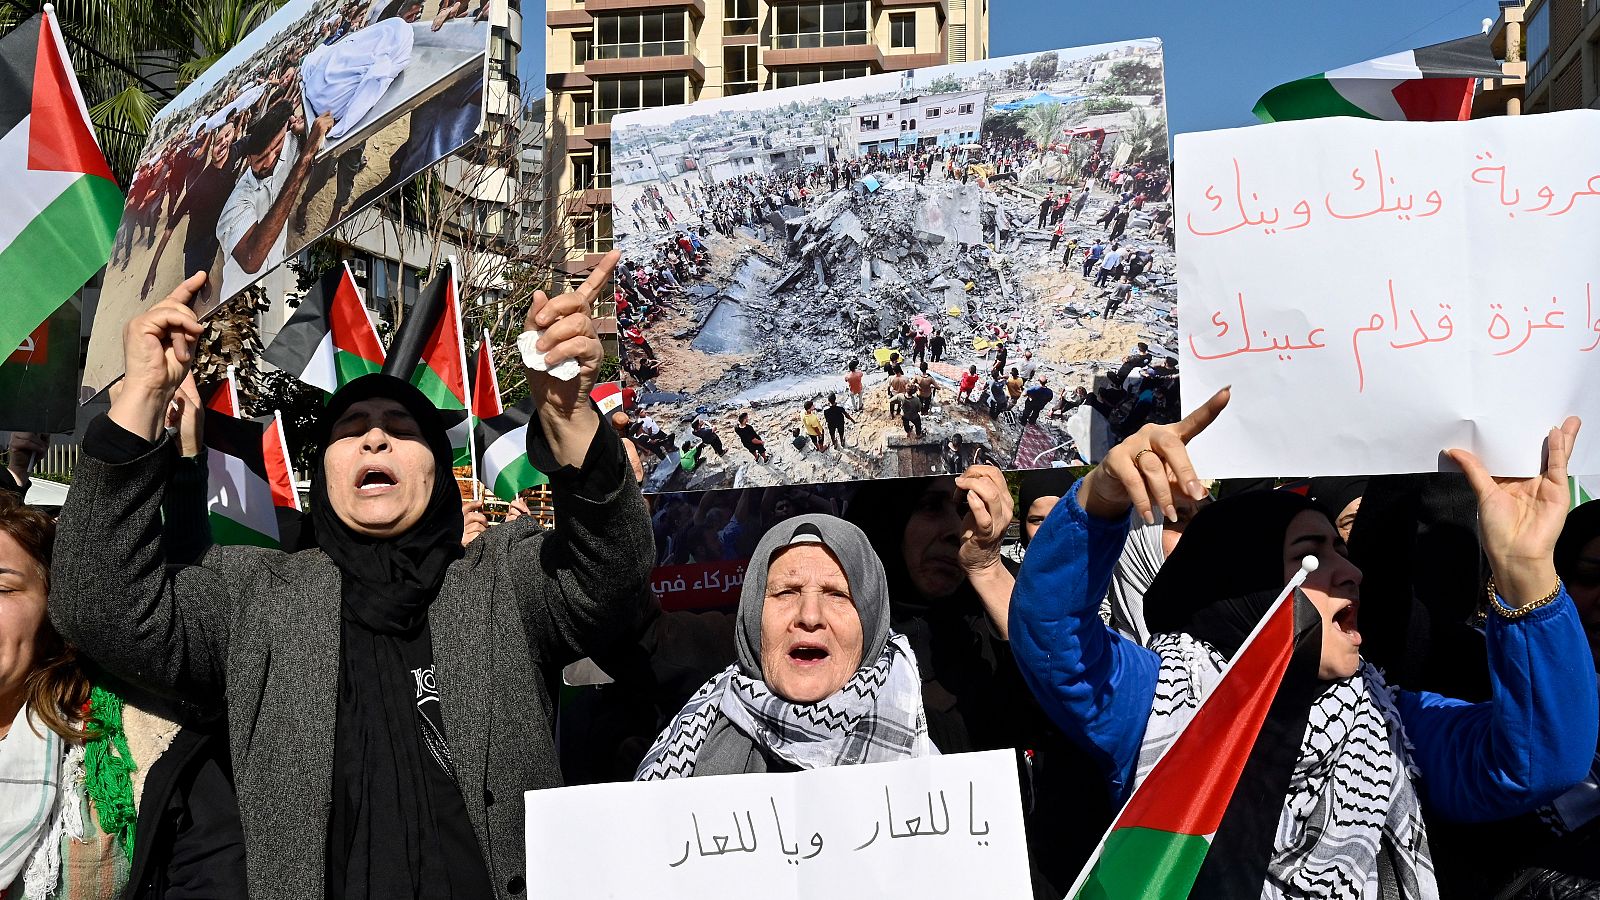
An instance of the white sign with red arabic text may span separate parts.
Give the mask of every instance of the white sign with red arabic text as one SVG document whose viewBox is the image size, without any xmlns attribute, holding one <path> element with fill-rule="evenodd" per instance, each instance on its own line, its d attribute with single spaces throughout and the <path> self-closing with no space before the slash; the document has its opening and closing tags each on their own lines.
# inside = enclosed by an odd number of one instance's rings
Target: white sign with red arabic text
<svg viewBox="0 0 1600 900">
<path fill-rule="evenodd" d="M 1305 476 L 1439 471 L 1451 467 L 1440 451 L 1457 447 L 1475 451 L 1496 475 L 1527 476 L 1538 470 L 1542 438 L 1568 415 L 1580 415 L 1594 427 L 1578 443 L 1572 472 L 1600 472 L 1600 156 L 1585 149 L 1600 147 L 1600 110 L 1444 123 L 1375 122 L 1341 117 L 1177 136 L 1175 198 L 1180 283 L 1179 324 L 1184 409 L 1192 410 L 1224 385 L 1233 385 L 1233 404 L 1190 448 L 1201 477 Z"/>
</svg>

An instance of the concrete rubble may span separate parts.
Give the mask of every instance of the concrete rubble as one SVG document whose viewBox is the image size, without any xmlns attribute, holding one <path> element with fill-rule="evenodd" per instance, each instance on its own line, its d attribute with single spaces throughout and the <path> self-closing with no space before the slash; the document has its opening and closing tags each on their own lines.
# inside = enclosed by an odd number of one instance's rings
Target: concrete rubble
<svg viewBox="0 0 1600 900">
<path fill-rule="evenodd" d="M 1060 249 L 1050 253 L 1052 230 L 1034 228 L 1040 203 L 1051 186 L 1035 179 L 1066 174 L 1056 158 L 1045 158 L 1014 179 L 983 185 L 931 175 L 923 183 L 904 173 L 877 172 L 802 209 L 784 206 L 770 212 L 760 228 L 738 228 L 732 241 L 714 232 L 704 238 L 711 255 L 711 275 L 673 300 L 672 324 L 651 330 L 652 342 L 700 365 L 665 366 L 656 387 L 688 396 L 647 409 L 665 429 L 679 428 L 678 444 L 691 439 L 687 426 L 697 414 L 710 417 L 728 452 L 690 475 L 664 460 L 649 477 L 647 490 L 676 490 L 856 478 L 940 471 L 938 448 L 951 433 L 984 447 L 1006 468 L 1033 465 L 1020 457 L 1018 425 L 1005 418 L 993 422 L 981 407 L 951 402 L 959 373 L 974 363 L 986 374 L 993 358 L 987 347 L 999 333 L 1006 337 L 1011 369 L 1029 348 L 1058 398 L 1116 368 L 1140 339 L 1160 357 L 1176 354 L 1175 261 L 1166 241 L 1148 239 L 1149 211 L 1135 214 L 1120 241 L 1127 249 L 1152 252 L 1153 261 L 1111 323 L 1101 319 L 1109 288 L 1097 288 L 1080 273 L 1085 252 L 1106 230 L 1093 224 L 1111 204 L 1112 196 L 1097 189 L 1076 223 L 1068 215 Z M 924 436 L 908 440 L 888 411 L 884 376 L 873 355 L 877 348 L 895 347 L 902 324 L 920 319 L 946 335 L 945 363 L 932 367 L 943 396 L 935 412 L 924 416 Z M 803 402 L 837 391 L 844 402 L 843 372 L 851 358 L 867 373 L 868 408 L 859 418 L 857 445 L 840 453 L 797 452 L 788 441 Z M 1103 444 L 1083 408 L 1079 423 L 1041 418 L 1040 426 L 1050 444 Z M 774 458 L 769 465 L 754 463 L 733 434 L 734 416 L 748 410 Z M 1061 249 L 1074 238 L 1081 245 L 1069 268 L 1061 265 Z M 1038 460 L 1039 466 L 1070 461 L 1064 449 Z M 904 352 L 907 375 L 915 375 L 909 352 Z"/>
</svg>

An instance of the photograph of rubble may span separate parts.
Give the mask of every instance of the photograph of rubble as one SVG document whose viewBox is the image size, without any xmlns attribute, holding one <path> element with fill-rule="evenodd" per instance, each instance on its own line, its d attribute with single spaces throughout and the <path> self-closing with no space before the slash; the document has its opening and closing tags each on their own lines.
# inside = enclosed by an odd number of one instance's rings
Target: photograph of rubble
<svg viewBox="0 0 1600 900">
<path fill-rule="evenodd" d="M 977 461 L 1020 470 L 1094 462 L 1121 436 L 1147 422 L 1173 421 L 1179 411 L 1169 158 L 1161 44 L 1149 39 L 827 82 L 618 115 L 613 122 L 613 229 L 621 252 L 616 299 L 624 369 L 639 389 L 640 407 L 627 425 L 646 452 L 647 491 L 660 492 L 848 481 L 957 472 Z"/>
</svg>

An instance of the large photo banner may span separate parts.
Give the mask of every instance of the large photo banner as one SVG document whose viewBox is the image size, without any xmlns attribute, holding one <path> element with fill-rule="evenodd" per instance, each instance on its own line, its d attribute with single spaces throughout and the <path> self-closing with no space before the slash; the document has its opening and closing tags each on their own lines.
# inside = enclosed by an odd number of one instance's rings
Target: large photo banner
<svg viewBox="0 0 1600 900">
<path fill-rule="evenodd" d="M 107 271 L 84 377 L 92 394 L 121 375 L 121 326 L 196 271 L 210 274 L 196 308 L 203 316 L 288 260 L 316 238 L 475 137 L 482 126 L 491 4 L 502 0 L 291 0 L 168 104 L 155 119 L 128 191 L 126 207 Z"/>
<path fill-rule="evenodd" d="M 1022 470 L 1097 460 L 1119 434 L 1177 414 L 1176 324 L 1163 59 L 1159 40 L 1138 40 L 785 88 L 616 115 L 612 122 L 613 229 L 622 254 L 617 297 L 625 367 L 667 450 L 645 482 L 649 493 L 931 475 L 979 461 Z M 630 108 L 640 99 L 599 94 L 597 103 Z"/>
<path fill-rule="evenodd" d="M 1226 385 L 1233 385 L 1233 405 L 1190 449 L 1206 477 L 1434 472 L 1449 466 L 1442 449 L 1471 449 L 1497 476 L 1532 476 L 1540 458 L 1528 441 L 1574 415 L 1600 422 L 1600 252 L 1600 161 L 1586 149 L 1600 146 L 1600 112 L 1577 111 L 1456 123 L 1390 123 L 1329 119 L 1178 136 L 1176 153 L 1183 163 L 1175 191 L 1183 302 L 1179 315 L 1186 412 Z M 1600 440 L 1579 440 L 1570 468 L 1576 473 L 1600 472 Z"/>
<path fill-rule="evenodd" d="M 540 873 L 546 895 L 571 900 L 645 896 L 659 900 L 745 900 L 752 891 L 781 898 L 810 897 L 829 892 L 855 896 L 1019 900 L 1032 897 L 1015 756 L 1009 750 L 776 774 L 738 775 L 535 790 L 526 793 L 527 871 Z M 620 847 L 628 864 L 614 863 Z"/>
</svg>

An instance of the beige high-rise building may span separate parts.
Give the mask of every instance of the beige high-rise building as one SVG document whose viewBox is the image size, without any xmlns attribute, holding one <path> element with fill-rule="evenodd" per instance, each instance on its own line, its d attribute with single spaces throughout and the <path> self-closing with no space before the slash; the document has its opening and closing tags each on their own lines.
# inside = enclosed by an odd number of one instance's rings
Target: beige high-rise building
<svg viewBox="0 0 1600 900">
<path fill-rule="evenodd" d="M 561 229 L 573 239 L 564 272 L 576 284 L 611 246 L 610 121 L 618 113 L 749 92 L 982 59 L 989 56 L 989 0 L 548 0 L 546 7 L 547 134 L 545 148 L 548 227 Z"/>
</svg>

